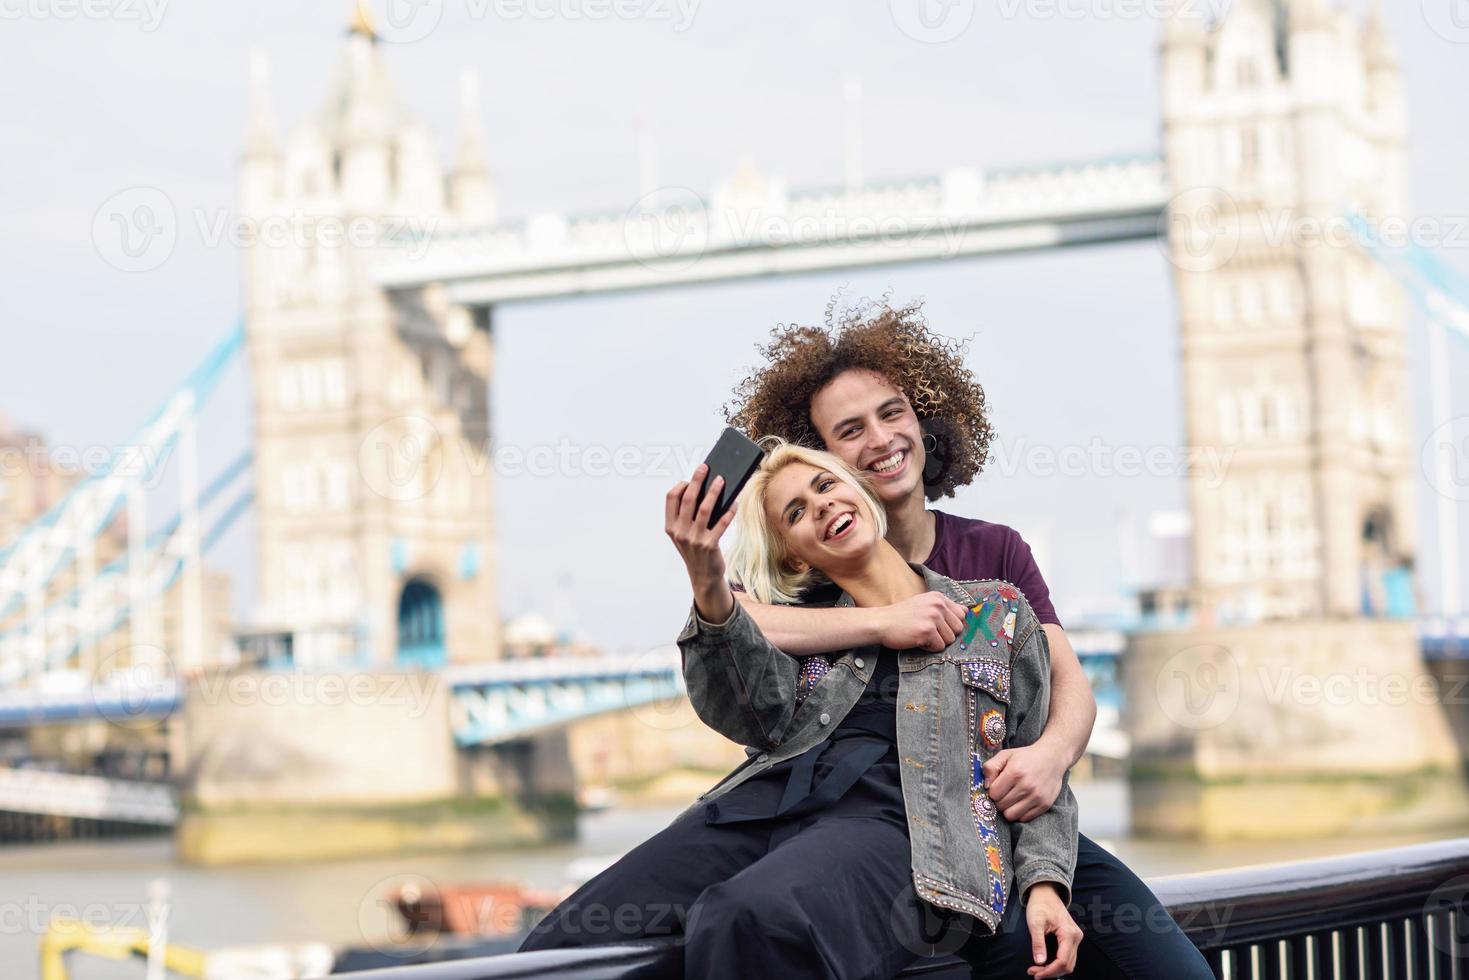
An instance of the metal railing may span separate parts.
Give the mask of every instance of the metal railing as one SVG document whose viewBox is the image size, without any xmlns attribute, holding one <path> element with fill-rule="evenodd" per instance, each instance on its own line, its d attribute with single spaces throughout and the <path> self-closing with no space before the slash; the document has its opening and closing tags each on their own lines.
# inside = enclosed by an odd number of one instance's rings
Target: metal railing
<svg viewBox="0 0 1469 980">
<path fill-rule="evenodd" d="M 1149 884 L 1183 930 L 1203 952 L 1220 980 L 1469 980 L 1469 837 L 1331 858 L 1154 879 Z M 658 967 L 676 962 L 677 950 L 672 940 L 660 939 L 364 971 L 350 975 L 369 980 L 620 980 L 662 974 Z M 901 977 L 968 977 L 967 968 L 951 957 L 921 961 L 902 972 Z"/>
</svg>

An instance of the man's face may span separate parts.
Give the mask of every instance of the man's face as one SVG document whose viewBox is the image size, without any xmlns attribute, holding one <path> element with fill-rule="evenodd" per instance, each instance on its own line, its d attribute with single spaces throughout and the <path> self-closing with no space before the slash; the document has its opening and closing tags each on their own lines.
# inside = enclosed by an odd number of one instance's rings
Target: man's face
<svg viewBox="0 0 1469 980">
<path fill-rule="evenodd" d="M 816 393 L 810 407 L 811 420 L 827 449 L 869 477 L 873 489 L 886 507 L 923 492 L 922 475 L 926 460 L 919 421 L 907 397 L 882 375 L 869 370 L 852 369 L 840 374 Z"/>
</svg>

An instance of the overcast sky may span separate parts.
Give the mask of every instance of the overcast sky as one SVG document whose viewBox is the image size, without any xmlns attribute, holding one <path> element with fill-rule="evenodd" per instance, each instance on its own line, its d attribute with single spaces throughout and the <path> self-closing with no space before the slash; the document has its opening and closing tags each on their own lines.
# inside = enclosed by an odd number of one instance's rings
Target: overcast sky
<svg viewBox="0 0 1469 980">
<path fill-rule="evenodd" d="M 454 146 L 457 72 L 465 65 L 479 69 L 492 165 L 504 213 L 623 209 L 638 196 L 637 116 L 646 104 L 656 129 L 661 182 L 706 190 L 744 158 L 797 186 L 840 182 L 843 78 L 862 82 L 865 176 L 876 179 L 936 174 L 951 166 L 988 167 L 1159 151 L 1157 33 L 1149 2 L 1003 0 L 979 6 L 959 0 L 926 36 L 903 3 L 808 0 L 620 0 L 616 5 L 557 0 L 423 0 L 434 29 L 419 38 L 422 19 L 384 47 L 406 107 L 430 126 L 446 159 Z M 276 114 L 284 129 L 317 110 L 344 48 L 345 0 L 259 0 L 246 4 L 143 0 L 0 0 L 0 134 L 4 217 L 0 412 L 60 445 L 83 447 L 121 443 L 237 318 L 239 254 L 183 225 L 174 255 L 159 269 L 130 275 L 104 263 L 91 240 L 94 213 L 114 193 L 139 185 L 163 190 L 181 214 L 233 208 L 236 163 L 244 133 L 250 49 L 269 52 Z M 719 433 L 718 410 L 772 324 L 817 321 L 833 292 L 925 297 L 936 328 L 973 339 L 970 360 L 990 395 L 1002 449 L 1013 462 L 1033 447 L 1176 447 L 1182 443 L 1175 314 L 1168 266 L 1155 242 L 1026 257 L 916 266 L 513 306 L 497 311 L 493 428 L 499 445 L 665 445 L 695 456 Z M 661 533 L 661 497 L 676 473 L 633 478 L 505 477 L 497 486 L 503 612 L 546 611 L 583 639 L 621 648 L 669 642 L 681 624 L 688 595 L 678 557 Z M 1016 526 L 1036 547 L 1062 619 L 1074 623 L 1119 594 L 1131 570 L 1118 529 L 1184 503 L 1178 476 L 1044 476 L 1014 465 L 994 468 L 945 508 Z M 1416 213 L 1449 218 L 1469 214 L 1463 95 L 1469 88 L 1469 33 L 1448 17 L 1451 0 L 1387 4 L 1392 32 L 1403 53 L 1412 112 L 1412 191 Z M 247 382 L 237 370 L 205 416 L 206 459 L 217 466 L 247 441 Z M 212 558 L 233 575 L 243 609 L 253 596 L 251 528 L 244 524 Z M 1434 540 L 1432 487 L 1421 481 L 1422 546 Z M 1433 428 L 1421 389 L 1416 418 L 1423 438 Z M 1422 332 L 1415 332 L 1415 377 L 1424 378 Z M 1461 384 L 1454 412 L 1469 416 L 1469 387 Z M 1445 256 L 1468 270 L 1463 239 Z M 1453 370 L 1463 377 L 1469 358 L 1459 344 Z M 1422 564 L 1431 590 L 1435 555 L 1425 550 Z"/>
</svg>

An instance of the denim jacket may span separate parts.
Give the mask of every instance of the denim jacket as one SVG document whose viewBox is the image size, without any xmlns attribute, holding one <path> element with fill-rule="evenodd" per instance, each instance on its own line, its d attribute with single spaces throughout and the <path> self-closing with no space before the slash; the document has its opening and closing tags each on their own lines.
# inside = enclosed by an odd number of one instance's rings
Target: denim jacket
<svg viewBox="0 0 1469 980">
<path fill-rule="evenodd" d="M 1068 902 L 1077 851 L 1078 807 L 1066 776 L 1053 808 L 1026 823 L 1009 823 L 988 796 L 981 764 L 1003 748 L 1029 745 L 1038 739 L 1048 718 L 1050 665 L 1047 639 L 1026 599 L 1012 584 L 996 580 L 956 582 L 910 562 L 929 587 L 971 608 L 963 635 L 942 652 L 900 653 L 897 736 L 903 797 L 910 826 L 912 873 L 916 893 L 930 904 L 972 915 L 993 933 L 1002 919 L 1013 881 L 1022 897 L 1035 882 L 1056 882 Z M 879 646 L 870 646 L 823 656 L 796 658 L 771 645 L 738 601 L 724 624 L 710 624 L 693 611 L 678 639 L 688 695 L 698 716 L 714 730 L 748 747 L 749 758 L 699 799 L 698 807 L 772 766 L 801 754 L 826 739 L 861 696 L 876 665 Z M 855 605 L 844 592 L 834 605 Z"/>
</svg>

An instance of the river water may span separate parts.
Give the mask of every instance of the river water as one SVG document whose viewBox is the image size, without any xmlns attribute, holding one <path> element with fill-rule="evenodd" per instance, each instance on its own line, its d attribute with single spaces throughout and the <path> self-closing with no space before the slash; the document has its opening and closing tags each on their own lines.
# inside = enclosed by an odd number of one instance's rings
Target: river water
<svg viewBox="0 0 1469 980">
<path fill-rule="evenodd" d="M 168 931 L 171 941 L 203 949 L 282 942 L 325 942 L 335 947 L 368 946 L 390 949 L 401 932 L 398 917 L 383 899 L 397 886 L 410 882 L 458 883 L 491 880 L 520 880 L 538 887 L 557 888 L 567 881 L 568 864 L 609 861 L 667 824 L 679 809 L 619 809 L 582 816 L 577 841 L 510 852 L 461 853 L 288 865 L 200 868 L 174 863 L 168 838 L 40 845 L 0 849 L 0 980 L 39 980 L 38 940 L 53 914 L 147 928 L 149 883 L 166 879 L 170 893 Z M 1361 851 L 1457 835 L 1451 832 L 1384 838 L 1221 844 L 1135 840 L 1127 835 L 1126 784 L 1118 780 L 1074 783 L 1081 807 L 1083 831 L 1118 855 L 1144 877 Z M 74 957 L 73 980 L 143 980 L 143 966 Z"/>
</svg>

